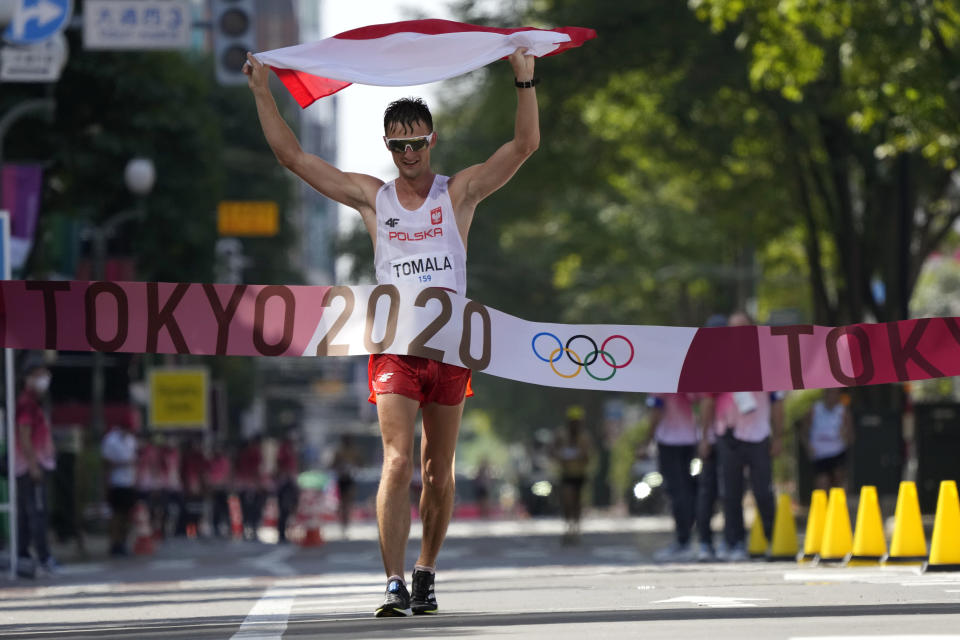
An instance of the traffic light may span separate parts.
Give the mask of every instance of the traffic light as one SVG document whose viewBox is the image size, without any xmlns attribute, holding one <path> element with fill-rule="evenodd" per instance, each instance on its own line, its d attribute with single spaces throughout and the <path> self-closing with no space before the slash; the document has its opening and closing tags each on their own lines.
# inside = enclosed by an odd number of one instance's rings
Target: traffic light
<svg viewBox="0 0 960 640">
<path fill-rule="evenodd" d="M 216 80 L 222 85 L 237 85 L 247 83 L 242 71 L 247 51 L 256 51 L 255 0 L 213 0 L 212 8 L 213 30 L 213 45 L 215 60 Z"/>
</svg>

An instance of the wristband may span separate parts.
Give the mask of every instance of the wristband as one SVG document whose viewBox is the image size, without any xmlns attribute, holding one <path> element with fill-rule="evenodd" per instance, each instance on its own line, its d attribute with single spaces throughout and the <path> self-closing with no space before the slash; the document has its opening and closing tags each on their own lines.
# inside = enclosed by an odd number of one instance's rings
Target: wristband
<svg viewBox="0 0 960 640">
<path fill-rule="evenodd" d="M 520 81 L 515 78 L 515 86 L 518 88 L 532 88 L 539 84 L 539 78 L 535 77 L 528 81 Z"/>
</svg>

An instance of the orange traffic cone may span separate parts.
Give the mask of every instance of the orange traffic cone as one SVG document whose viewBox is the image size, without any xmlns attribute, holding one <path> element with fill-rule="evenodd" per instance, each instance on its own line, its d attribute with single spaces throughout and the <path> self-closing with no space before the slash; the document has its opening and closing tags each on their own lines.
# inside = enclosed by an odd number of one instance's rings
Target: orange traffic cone
<svg viewBox="0 0 960 640">
<path fill-rule="evenodd" d="M 923 567 L 923 571 L 960 571 L 960 504 L 956 482 L 951 480 L 941 482 L 937 508 L 932 536 L 929 560 Z"/>
<path fill-rule="evenodd" d="M 324 541 L 320 527 L 321 506 L 319 493 L 310 489 L 306 489 L 301 492 L 299 503 L 299 510 L 303 517 L 305 529 L 304 534 L 300 541 L 301 546 L 306 547 L 315 547 L 323 545 Z"/>
<path fill-rule="evenodd" d="M 806 563 L 814 561 L 819 552 L 822 539 L 827 507 L 827 496 L 825 490 L 817 489 L 812 492 L 810 507 L 808 512 L 806 529 L 805 531 L 803 552 L 797 556 L 798 563 Z"/>
<path fill-rule="evenodd" d="M 151 528 L 149 514 L 145 504 L 142 500 L 137 502 L 134 511 L 133 521 L 135 537 L 133 548 L 134 554 L 141 555 L 149 555 L 154 553 L 155 549 L 155 542 Z"/>
<path fill-rule="evenodd" d="M 857 516 L 852 552 L 847 557 L 845 562 L 846 566 L 871 566 L 878 565 L 887 551 L 886 543 L 884 535 L 882 518 L 875 486 L 862 486 Z"/>
<path fill-rule="evenodd" d="M 852 529 L 848 512 L 845 493 L 842 488 L 831 488 L 829 494 L 826 518 L 820 550 L 817 556 L 817 564 L 836 564 L 842 562 L 852 550 Z"/>
<path fill-rule="evenodd" d="M 923 563 L 927 557 L 927 548 L 915 482 L 903 481 L 900 485 L 895 513 L 895 526 L 889 552 L 882 560 L 882 564 L 893 564 L 918 565 Z"/>
<path fill-rule="evenodd" d="M 228 498 L 228 507 L 230 522 L 231 534 L 234 540 L 242 539 L 243 535 L 243 525 L 242 508 L 238 496 L 234 494 L 230 494 Z"/>
<path fill-rule="evenodd" d="M 262 521 L 262 526 L 268 528 L 276 528 L 278 523 L 278 518 L 279 514 L 278 503 L 276 496 L 268 497 L 264 506 Z"/>
</svg>

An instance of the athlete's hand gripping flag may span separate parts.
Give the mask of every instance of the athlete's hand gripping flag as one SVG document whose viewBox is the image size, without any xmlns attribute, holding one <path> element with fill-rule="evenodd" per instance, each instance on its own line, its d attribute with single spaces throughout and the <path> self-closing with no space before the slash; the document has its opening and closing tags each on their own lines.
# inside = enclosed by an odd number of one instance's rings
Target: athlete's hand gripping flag
<svg viewBox="0 0 960 640">
<path fill-rule="evenodd" d="M 271 67 L 301 106 L 305 107 L 354 83 L 384 86 L 411 86 L 452 78 L 508 56 L 518 48 L 526 48 L 526 53 L 538 57 L 553 55 L 580 45 L 596 36 L 595 30 L 578 27 L 566 27 L 547 30 L 528 27 L 501 29 L 446 20 L 426 19 L 374 25 L 351 30 L 317 42 L 287 47 L 254 54 L 257 60 Z"/>
</svg>

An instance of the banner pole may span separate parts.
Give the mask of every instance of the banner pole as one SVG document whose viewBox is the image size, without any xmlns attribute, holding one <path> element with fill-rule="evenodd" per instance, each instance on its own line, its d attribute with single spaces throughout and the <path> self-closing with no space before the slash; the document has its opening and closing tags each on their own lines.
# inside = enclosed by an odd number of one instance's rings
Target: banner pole
<svg viewBox="0 0 960 640">
<path fill-rule="evenodd" d="M 14 404 L 13 349 L 8 347 L 3 350 L 4 368 L 4 382 L 6 401 L 6 409 L 3 413 L 6 422 L 7 442 L 7 497 L 9 501 L 7 512 L 7 523 L 10 528 L 10 578 L 14 581 L 17 577 L 17 549 L 19 545 L 17 526 L 17 474 L 15 467 L 16 436 L 14 429 L 16 409 Z M 0 211 L 0 267 L 4 281 L 10 279 L 10 212 Z"/>
<path fill-rule="evenodd" d="M 10 577 L 15 580 L 17 576 L 18 532 L 17 491 L 15 465 L 15 439 L 14 352 L 13 348 L 4 348 L 5 382 L 5 422 L 7 451 L 8 517 L 10 549 Z M 10 242 L 10 220 L 8 211 L 0 211 L 0 244 L 2 279 L 7 280 L 11 279 Z"/>
</svg>

